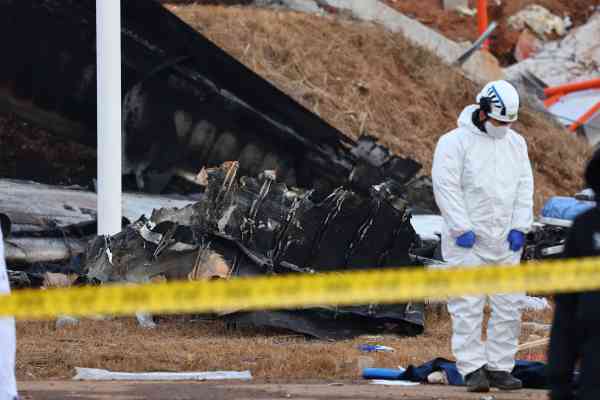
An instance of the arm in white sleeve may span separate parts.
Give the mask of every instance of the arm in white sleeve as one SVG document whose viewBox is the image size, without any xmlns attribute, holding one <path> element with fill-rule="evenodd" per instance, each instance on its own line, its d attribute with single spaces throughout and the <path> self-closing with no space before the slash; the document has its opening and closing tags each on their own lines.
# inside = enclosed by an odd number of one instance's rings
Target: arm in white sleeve
<svg viewBox="0 0 600 400">
<path fill-rule="evenodd" d="M 1 317 L 0 320 L 0 399 L 14 399 L 17 395 L 17 388 L 15 376 L 16 333 L 15 328 L 15 322 L 14 318 Z M 1 229 L 0 231 L 0 294 L 4 295 L 10 292 L 5 260 L 3 239 Z"/>
<path fill-rule="evenodd" d="M 6 261 L 5 263 L 4 242 L 3 235 L 0 229 L 0 294 L 4 294 L 10 292 L 10 288 L 8 279 Z"/>
<path fill-rule="evenodd" d="M 473 229 L 470 220 L 468 216 L 461 185 L 461 179 L 463 167 L 463 156 L 460 144 L 456 138 L 446 135 L 438 141 L 434 155 L 432 170 L 432 177 L 434 194 L 436 202 L 449 229 L 452 236 L 457 237 Z"/>
<path fill-rule="evenodd" d="M 523 153 L 520 168 L 521 172 L 519 180 L 516 198 L 514 203 L 511 228 L 517 230 L 527 233 L 530 229 L 533 222 L 533 206 L 534 184 L 533 175 L 530 161 L 528 156 L 527 145 L 523 138 Z"/>
</svg>

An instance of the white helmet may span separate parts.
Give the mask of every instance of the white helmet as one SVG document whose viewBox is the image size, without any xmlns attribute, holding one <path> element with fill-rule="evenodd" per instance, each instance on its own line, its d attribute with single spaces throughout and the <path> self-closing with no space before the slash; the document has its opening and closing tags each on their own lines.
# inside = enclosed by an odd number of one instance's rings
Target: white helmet
<svg viewBox="0 0 600 400">
<path fill-rule="evenodd" d="M 482 90 L 477 96 L 476 101 L 484 112 L 492 118 L 504 122 L 513 122 L 517 120 L 520 100 L 517 90 L 508 82 L 504 80 L 499 80 L 487 83 Z"/>
</svg>

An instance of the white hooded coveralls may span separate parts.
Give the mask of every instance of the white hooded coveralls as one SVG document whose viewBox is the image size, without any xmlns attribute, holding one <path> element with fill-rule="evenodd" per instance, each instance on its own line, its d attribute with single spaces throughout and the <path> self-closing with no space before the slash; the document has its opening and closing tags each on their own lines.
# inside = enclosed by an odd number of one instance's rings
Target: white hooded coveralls
<svg viewBox="0 0 600 400">
<path fill-rule="evenodd" d="M 442 256 L 449 264 L 459 266 L 471 266 L 485 264 L 519 264 L 522 251 L 514 252 L 510 250 L 507 238 L 511 228 L 527 233 L 533 221 L 533 178 L 525 139 L 510 128 L 503 138 L 494 138 L 477 128 L 472 121 L 473 112 L 479 107 L 472 105 L 465 108 L 458 119 L 458 128 L 442 136 L 439 140 L 435 151 L 432 170 L 434 195 L 445 222 L 442 238 Z M 525 294 L 499 294 L 490 296 L 468 296 L 452 299 L 447 303 L 453 325 L 452 348 L 459 372 L 464 376 L 487 364 L 489 370 L 511 372 L 514 367 L 514 358 L 517 350 L 521 319 L 520 303 Z M 481 339 L 481 329 L 485 302 L 488 297 L 492 309 L 485 346 Z M 474 246 L 469 249 L 456 245 L 456 238 L 470 230 L 477 236 Z"/>
<path fill-rule="evenodd" d="M 17 396 L 17 388 L 15 376 L 15 363 L 16 341 L 15 323 L 14 318 L 0 318 L 0 400 L 14 400 Z M 0 294 L 5 294 L 10 293 L 10 289 L 5 260 L 4 243 L 1 230 L 0 231 Z"/>
</svg>

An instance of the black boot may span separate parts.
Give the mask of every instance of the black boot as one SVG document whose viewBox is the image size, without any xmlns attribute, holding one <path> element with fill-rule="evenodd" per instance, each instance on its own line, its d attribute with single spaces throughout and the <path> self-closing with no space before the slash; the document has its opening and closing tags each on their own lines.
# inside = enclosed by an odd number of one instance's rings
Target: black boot
<svg viewBox="0 0 600 400">
<path fill-rule="evenodd" d="M 465 376 L 465 384 L 467 387 L 467 391 L 472 392 L 489 392 L 490 388 L 490 384 L 484 367 L 482 367 L 477 370 Z"/>
<path fill-rule="evenodd" d="M 522 388 L 522 381 L 514 377 L 509 373 L 505 371 L 491 371 L 487 371 L 487 377 L 491 386 L 503 390 L 516 390 Z"/>
</svg>

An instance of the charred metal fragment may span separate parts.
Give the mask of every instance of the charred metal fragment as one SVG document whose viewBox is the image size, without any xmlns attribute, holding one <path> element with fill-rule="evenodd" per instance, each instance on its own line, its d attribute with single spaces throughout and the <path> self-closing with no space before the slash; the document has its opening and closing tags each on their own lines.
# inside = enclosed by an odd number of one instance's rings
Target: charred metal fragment
<svg viewBox="0 0 600 400">
<path fill-rule="evenodd" d="M 408 254 L 419 241 L 410 223 L 410 213 L 406 203 L 391 183 L 386 182 L 372 188 L 370 196 L 362 196 L 343 188 L 336 189 L 322 201 L 315 201 L 309 192 L 288 189 L 285 184 L 275 182 L 271 173 L 262 174 L 259 178 L 237 177 L 237 163 L 226 163 L 222 167 L 206 170 L 207 184 L 204 199 L 184 209 L 158 210 L 149 220 L 141 219 L 110 238 L 97 238 L 88 248 L 86 268 L 88 278 L 103 281 L 125 281 L 146 282 L 159 275 L 170 279 L 204 279 L 294 273 L 311 273 L 418 265 Z M 415 334 L 423 329 L 422 305 L 405 305 L 389 306 L 369 305 L 353 307 L 317 307 L 305 310 L 246 313 L 228 312 L 226 317 L 229 322 L 248 323 L 290 329 L 317 337 L 338 338 L 373 331 L 386 331 L 404 334 Z M 340 324 L 336 331 L 334 321 Z"/>
</svg>

